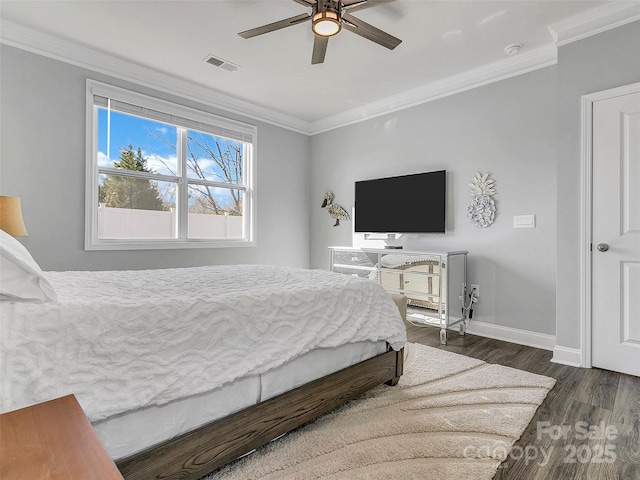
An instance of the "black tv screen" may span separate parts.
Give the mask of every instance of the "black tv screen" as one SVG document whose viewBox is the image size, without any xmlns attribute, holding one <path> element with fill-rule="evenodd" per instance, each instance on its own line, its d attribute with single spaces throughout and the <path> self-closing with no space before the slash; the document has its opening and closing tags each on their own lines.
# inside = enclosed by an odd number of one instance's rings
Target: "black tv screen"
<svg viewBox="0 0 640 480">
<path fill-rule="evenodd" d="M 446 187 L 446 170 L 431 172 L 361 181 L 355 182 L 355 231 L 367 233 L 445 233 Z"/>
</svg>

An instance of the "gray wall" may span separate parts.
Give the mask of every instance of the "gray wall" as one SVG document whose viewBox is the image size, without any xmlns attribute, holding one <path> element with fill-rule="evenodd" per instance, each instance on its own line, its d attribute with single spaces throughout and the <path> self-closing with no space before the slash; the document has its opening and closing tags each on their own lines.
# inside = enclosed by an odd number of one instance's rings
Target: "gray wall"
<svg viewBox="0 0 640 480">
<path fill-rule="evenodd" d="M 555 66 L 540 70 L 351 126 L 314 136 L 312 140 L 312 205 L 311 262 L 312 267 L 328 268 L 328 245 L 352 245 L 352 221 L 336 228 L 326 213 L 319 208 L 325 191 L 333 190 L 336 202 L 350 210 L 353 205 L 355 180 L 446 169 L 448 177 L 447 233 L 443 235 L 422 235 L 403 238 L 396 242 L 408 248 L 469 251 L 469 282 L 480 284 L 481 296 L 474 320 L 551 335 L 555 334 L 556 244 L 556 133 L 557 71 Z M 490 174 L 496 183 L 497 216 L 494 224 L 486 229 L 474 227 L 465 216 L 470 196 L 468 185 L 476 171 Z M 536 214 L 536 229 L 513 229 L 513 215 Z M 429 205 L 414 205 L 417 215 Z"/>
<path fill-rule="evenodd" d="M 0 97 L 0 194 L 22 196 L 24 215 L 31 236 L 21 239 L 46 270 L 146 268 L 224 263 L 268 263 L 329 268 L 327 246 L 352 244 L 351 221 L 337 228 L 319 205 L 326 190 L 333 190 L 336 202 L 350 209 L 353 204 L 353 185 L 356 180 L 442 169 L 448 169 L 448 232 L 443 236 L 413 236 L 398 240 L 408 248 L 469 249 L 469 281 L 481 285 L 481 297 L 475 320 L 557 336 L 557 345 L 579 349 L 580 328 L 579 307 L 580 169 L 580 95 L 640 81 L 640 21 L 560 47 L 558 65 L 309 138 L 258 122 L 258 246 L 254 248 L 112 252 L 84 252 L 84 80 L 88 77 L 152 94 L 149 90 L 7 46 L 1 46 Z M 471 226 L 466 218 L 469 182 L 476 171 L 489 172 L 496 182 L 498 211 L 495 224 L 485 230 Z M 512 216 L 520 214 L 536 214 L 536 229 L 512 229 Z M 247 120 L 206 106 L 182 103 L 241 120 Z M 175 101 L 180 99 L 154 92 L 158 96 Z"/>
<path fill-rule="evenodd" d="M 581 114 L 581 96 L 587 94 L 633 83 L 640 81 L 640 21 L 630 24 L 560 47 L 558 66 L 559 100 L 558 107 L 559 130 L 558 153 L 558 240 L 557 336 L 557 345 L 570 348 L 580 348 L 580 329 L 582 321 L 579 315 L 580 295 L 580 256 L 579 249 L 581 226 L 580 210 Z"/>
<path fill-rule="evenodd" d="M 22 197 L 23 214 L 30 236 L 20 238 L 44 270 L 129 269 L 240 263 L 268 263 L 309 267 L 309 155 L 310 141 L 307 136 L 226 113 L 98 74 L 68 64 L 3 45 L 1 49 L 0 95 L 2 106 L 0 113 L 0 194 Z M 257 247 L 143 251 L 84 251 L 85 117 L 85 81 L 87 77 L 125 87 L 189 106 L 258 125 L 257 170 Z"/>
</svg>

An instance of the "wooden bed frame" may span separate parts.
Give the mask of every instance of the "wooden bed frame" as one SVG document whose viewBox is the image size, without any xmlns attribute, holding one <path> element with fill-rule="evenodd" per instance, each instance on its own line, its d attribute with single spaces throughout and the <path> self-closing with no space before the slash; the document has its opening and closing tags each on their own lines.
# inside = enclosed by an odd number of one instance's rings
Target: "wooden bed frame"
<svg viewBox="0 0 640 480">
<path fill-rule="evenodd" d="M 157 479 L 197 479 L 207 474 L 278 437 L 359 396 L 363 393 L 383 383 L 395 386 L 403 372 L 403 350 L 397 351 L 388 348 L 387 352 L 306 384 L 297 388 L 213 422 L 116 463 L 124 478 L 128 480 Z"/>
</svg>

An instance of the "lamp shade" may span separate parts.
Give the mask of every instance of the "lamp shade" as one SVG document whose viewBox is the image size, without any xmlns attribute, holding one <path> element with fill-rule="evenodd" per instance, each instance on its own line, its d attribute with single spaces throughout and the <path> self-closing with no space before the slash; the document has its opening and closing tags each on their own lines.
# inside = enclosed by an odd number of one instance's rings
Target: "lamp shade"
<svg viewBox="0 0 640 480">
<path fill-rule="evenodd" d="M 27 236 L 28 234 L 23 219 L 21 209 L 20 197 L 0 196 L 0 228 L 12 236 Z"/>
</svg>

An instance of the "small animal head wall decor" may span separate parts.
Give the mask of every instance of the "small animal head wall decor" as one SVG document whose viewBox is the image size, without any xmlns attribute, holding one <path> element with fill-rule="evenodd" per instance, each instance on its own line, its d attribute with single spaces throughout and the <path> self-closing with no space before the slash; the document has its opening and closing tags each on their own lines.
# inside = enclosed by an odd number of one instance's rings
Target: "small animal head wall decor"
<svg viewBox="0 0 640 480">
<path fill-rule="evenodd" d="M 340 226 L 340 220 L 349 220 L 350 217 L 346 210 L 341 206 L 333 203 L 334 196 L 332 192 L 327 192 L 324 197 L 323 204 L 322 202 L 321 208 L 326 208 L 327 213 L 336 220 L 334 226 Z"/>
<path fill-rule="evenodd" d="M 490 180 L 488 172 L 483 175 L 477 171 L 471 184 L 469 184 L 471 197 L 467 211 L 467 216 L 475 226 L 484 228 L 489 226 L 494 222 L 496 210 L 495 201 L 491 198 L 496 192 L 494 186 L 494 180 Z"/>
</svg>

